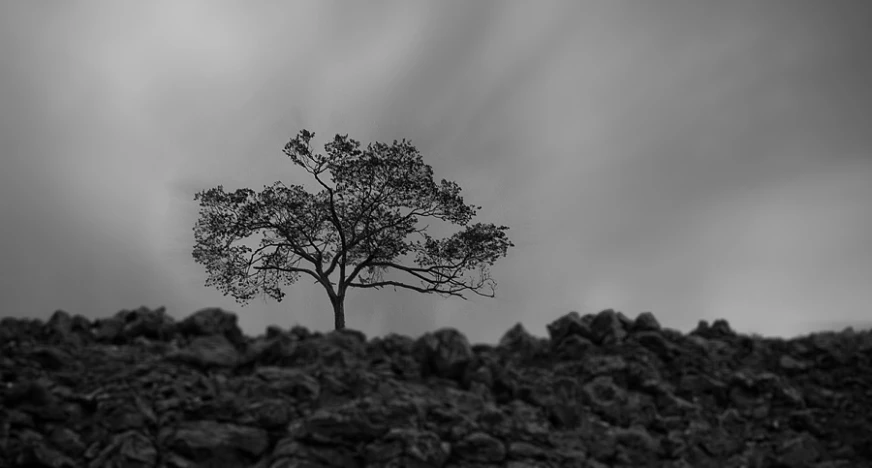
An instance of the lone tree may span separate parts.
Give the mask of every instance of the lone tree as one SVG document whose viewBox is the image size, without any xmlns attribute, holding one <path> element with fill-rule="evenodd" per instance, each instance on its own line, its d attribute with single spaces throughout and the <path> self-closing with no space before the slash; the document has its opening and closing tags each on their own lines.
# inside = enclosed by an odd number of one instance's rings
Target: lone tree
<svg viewBox="0 0 872 468">
<path fill-rule="evenodd" d="M 431 166 L 423 164 L 420 154 L 410 142 L 376 143 L 361 151 L 359 142 L 337 134 L 334 141 L 325 145 L 326 155 L 313 154 L 309 144 L 315 133 L 303 130 L 284 147 L 284 153 L 297 165 L 308 171 L 325 190 L 312 195 L 298 185 L 287 187 L 277 182 L 258 193 L 246 188 L 227 194 L 222 186 L 197 193 L 194 200 L 200 200 L 200 216 L 194 229 L 196 244 L 193 251 L 195 261 L 204 265 L 209 275 L 205 286 L 215 286 L 244 305 L 260 291 L 280 302 L 285 297 L 279 285 L 292 285 L 302 272 L 312 277 L 325 288 L 333 306 L 336 330 L 345 328 L 344 301 L 348 288 L 379 288 L 390 286 L 466 299 L 460 292 L 468 289 L 483 297 L 494 297 L 494 282 L 490 279 L 487 267 L 514 245 L 505 236 L 508 227 L 481 223 L 467 225 L 480 207 L 464 204 L 458 185 L 443 179 L 439 185 L 434 184 Z M 420 217 L 431 217 L 463 226 L 464 230 L 444 239 L 435 240 L 415 226 Z M 420 287 L 384 279 L 383 273 L 389 268 L 404 272 L 419 280 Z M 264 235 L 257 249 L 232 243 L 249 237 L 260 231 Z M 403 266 L 394 260 L 411 252 L 416 253 L 416 266 Z M 462 271 L 478 268 L 480 273 L 478 280 L 461 281 Z M 403 242 L 411 233 L 421 233 L 423 241 Z M 324 171 L 332 173 L 332 187 L 325 182 Z M 330 275 L 338 269 L 338 282 L 330 281 Z M 486 285 L 490 286 L 490 294 L 479 292 Z M 312 267 L 299 266 L 302 259 Z"/>
</svg>

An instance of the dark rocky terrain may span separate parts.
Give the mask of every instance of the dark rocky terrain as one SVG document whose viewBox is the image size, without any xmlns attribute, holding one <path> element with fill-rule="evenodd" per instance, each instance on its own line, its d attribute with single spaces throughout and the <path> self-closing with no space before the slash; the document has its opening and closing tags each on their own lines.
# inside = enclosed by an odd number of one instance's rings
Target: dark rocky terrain
<svg viewBox="0 0 872 468">
<path fill-rule="evenodd" d="M 351 330 L 320 334 L 298 327 L 285 331 L 271 326 L 262 337 L 243 336 L 232 313 L 207 308 L 177 322 L 160 310 L 137 309 L 96 321 L 58 311 L 47 320 L 3 318 L 0 325 L 0 467 L 261 467 L 265 468 L 438 467 L 817 467 L 872 467 L 872 332 L 820 333 L 788 340 L 737 335 L 724 320 L 701 324 L 689 335 L 660 327 L 654 316 L 645 312 L 633 320 L 611 309 L 592 315 L 568 314 L 548 326 L 549 339 L 532 337 L 520 324 L 507 331 L 498 345 L 471 345 L 458 330 L 442 329 L 415 339 L 397 335 L 371 339 Z"/>
</svg>

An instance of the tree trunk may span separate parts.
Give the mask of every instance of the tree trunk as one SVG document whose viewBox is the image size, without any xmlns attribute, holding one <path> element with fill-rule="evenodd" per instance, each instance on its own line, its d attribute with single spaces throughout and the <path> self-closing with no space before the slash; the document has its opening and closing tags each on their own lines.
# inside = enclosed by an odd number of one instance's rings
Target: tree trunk
<svg viewBox="0 0 872 468">
<path fill-rule="evenodd" d="M 335 298 L 330 298 L 334 309 L 334 319 L 335 329 L 340 330 L 345 328 L 344 301 L 344 296 L 339 296 Z"/>
</svg>

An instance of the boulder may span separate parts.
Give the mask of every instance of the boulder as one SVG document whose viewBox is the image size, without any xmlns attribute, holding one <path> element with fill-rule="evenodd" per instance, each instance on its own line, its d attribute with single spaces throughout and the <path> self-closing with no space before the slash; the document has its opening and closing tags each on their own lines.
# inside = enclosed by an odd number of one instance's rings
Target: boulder
<svg viewBox="0 0 872 468">
<path fill-rule="evenodd" d="M 177 327 L 179 333 L 185 336 L 200 336 L 221 335 L 225 337 L 231 344 L 239 349 L 243 349 L 247 345 L 247 341 L 243 335 L 241 329 L 238 327 L 236 314 L 219 308 L 205 308 L 199 310 L 179 323 Z"/>
</svg>

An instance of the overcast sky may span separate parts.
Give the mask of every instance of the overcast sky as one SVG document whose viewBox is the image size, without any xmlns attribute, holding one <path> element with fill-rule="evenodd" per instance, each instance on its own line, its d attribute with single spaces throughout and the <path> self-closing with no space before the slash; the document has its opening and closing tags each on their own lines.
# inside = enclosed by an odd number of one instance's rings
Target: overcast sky
<svg viewBox="0 0 872 468">
<path fill-rule="evenodd" d="M 700 319 L 726 318 L 737 331 L 783 336 L 872 322 L 872 65 L 872 4 L 863 1 L 569 0 L 564 2 L 488 1 L 267 2 L 266 1 L 4 1 L 0 7 L 0 279 L 0 316 L 48 317 L 57 308 L 96 319 L 141 306 L 160 307 L 178 319 L 209 305 L 236 311 L 245 334 L 255 337 L 271 324 L 329 331 L 334 321 L 325 289 L 301 277 L 282 303 L 257 298 L 244 307 L 205 284 L 206 270 L 191 258 L 198 207 L 193 193 L 213 187 L 262 189 L 276 181 L 320 190 L 315 180 L 282 153 L 283 145 L 303 128 L 313 131 L 318 152 L 339 132 L 366 144 L 410 139 L 439 179 L 458 182 L 466 203 L 483 206 L 473 221 L 509 226 L 508 237 L 516 246 L 490 270 L 497 285 L 495 299 L 468 294 L 469 301 L 401 290 L 349 290 L 346 325 L 374 336 L 394 332 L 414 337 L 447 325 L 463 331 L 472 342 L 494 342 L 517 321 L 537 336 L 546 336 L 545 325 L 571 310 L 589 314 L 610 307 L 631 316 L 651 310 L 663 325 L 689 332 Z M 436 220 L 421 219 L 440 239 L 459 228 Z M 405 273 L 385 276 L 415 284 Z"/>
</svg>

